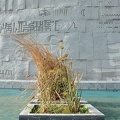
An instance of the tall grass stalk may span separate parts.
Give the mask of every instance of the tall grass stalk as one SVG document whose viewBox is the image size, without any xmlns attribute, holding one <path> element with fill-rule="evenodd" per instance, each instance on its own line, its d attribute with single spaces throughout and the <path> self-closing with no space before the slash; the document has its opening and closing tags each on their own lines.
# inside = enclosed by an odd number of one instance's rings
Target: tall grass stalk
<svg viewBox="0 0 120 120">
<path fill-rule="evenodd" d="M 62 45 L 62 40 L 59 41 L 60 56 L 58 57 L 54 55 L 41 44 L 39 43 L 33 38 L 29 36 L 23 35 L 12 35 L 12 38 L 17 42 L 22 45 L 25 49 L 27 49 L 29 55 L 30 55 L 34 62 L 36 66 L 38 72 L 37 83 L 37 90 L 39 101 L 41 102 L 42 108 L 43 106 L 42 112 L 45 112 L 49 105 L 50 105 L 54 102 L 52 101 L 58 101 L 61 103 L 65 102 L 64 101 L 68 103 L 69 109 L 70 112 L 75 113 L 79 111 L 80 107 L 80 103 L 75 85 L 74 77 L 72 69 L 72 61 L 68 66 L 65 61 L 66 61 L 68 54 L 62 54 L 63 52 L 61 51 L 65 48 Z"/>
</svg>

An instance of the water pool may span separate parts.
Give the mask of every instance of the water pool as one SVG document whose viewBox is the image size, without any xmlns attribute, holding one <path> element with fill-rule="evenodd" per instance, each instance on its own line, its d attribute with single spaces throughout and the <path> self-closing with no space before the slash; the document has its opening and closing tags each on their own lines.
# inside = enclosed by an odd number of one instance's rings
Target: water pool
<svg viewBox="0 0 120 120">
<path fill-rule="evenodd" d="M 106 118 L 105 120 L 120 120 L 120 91 L 115 92 L 111 91 L 82 91 L 82 97 L 98 109 L 103 113 L 105 114 Z M 30 96 L 31 95 L 32 91 L 28 91 L 23 93 L 24 92 L 18 89 L 0 89 L 0 120 L 18 120 L 18 116 L 21 111 L 27 103 L 29 99 L 27 99 L 29 95 Z M 78 92 L 79 94 L 81 93 L 79 92 Z"/>
<path fill-rule="evenodd" d="M 24 91 L 24 92 L 18 89 L 0 89 L 0 120 L 17 120 L 19 119 L 18 116 L 21 111 L 28 102 L 29 100 L 29 96 L 31 95 L 32 91 Z"/>
<path fill-rule="evenodd" d="M 106 117 L 105 120 L 120 120 L 120 91 L 82 91 L 82 97 L 98 109 L 103 113 L 104 113 Z M 79 94 L 81 93 L 79 92 L 78 92 Z"/>
</svg>

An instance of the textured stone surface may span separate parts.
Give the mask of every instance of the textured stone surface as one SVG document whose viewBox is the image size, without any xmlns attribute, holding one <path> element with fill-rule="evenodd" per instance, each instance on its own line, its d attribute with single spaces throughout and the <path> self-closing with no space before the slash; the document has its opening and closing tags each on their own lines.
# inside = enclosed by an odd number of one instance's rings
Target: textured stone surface
<svg viewBox="0 0 120 120">
<path fill-rule="evenodd" d="M 34 79 L 37 72 L 33 63 L 23 47 L 17 44 L 10 38 L 9 34 L 12 33 L 16 34 L 21 33 L 28 34 L 34 37 L 38 41 L 43 44 L 50 50 L 55 54 L 58 54 L 57 49 L 58 42 L 61 38 L 64 42 L 63 43 L 64 48 L 63 53 L 69 53 L 69 59 L 73 59 L 74 70 L 82 73 L 84 70 L 84 74 L 82 79 L 86 80 L 101 81 L 105 80 L 108 81 L 120 81 L 120 46 L 120 11 L 120 0 L 60 0 L 62 1 L 57 0 L 0 0 L 0 79 Z M 110 85 L 106 86 L 100 85 L 96 87 L 104 88 L 109 89 Z M 120 85 L 115 84 L 118 88 Z"/>
</svg>

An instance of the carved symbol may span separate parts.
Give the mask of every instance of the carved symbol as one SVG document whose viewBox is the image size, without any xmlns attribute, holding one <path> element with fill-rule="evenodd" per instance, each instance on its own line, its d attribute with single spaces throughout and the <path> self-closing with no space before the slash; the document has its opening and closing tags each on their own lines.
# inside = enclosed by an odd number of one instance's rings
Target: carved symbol
<svg viewBox="0 0 120 120">
<path fill-rule="evenodd" d="M 85 16 L 85 9 L 84 9 L 81 11 L 81 15 L 84 16 Z"/>
<path fill-rule="evenodd" d="M 44 10 L 40 10 L 39 12 L 39 16 L 47 16 L 51 14 L 49 11 L 44 8 Z"/>
<path fill-rule="evenodd" d="M 110 5 L 111 7 L 113 5 L 111 1 L 107 3 Z"/>
<path fill-rule="evenodd" d="M 67 29 L 70 30 L 72 28 L 77 28 L 75 22 L 71 23 L 73 24 Z"/>
<path fill-rule="evenodd" d="M 25 61 L 29 59 L 30 59 L 28 55 L 27 51 L 24 47 L 23 49 L 23 46 L 18 45 L 15 49 L 15 56 L 17 60 Z"/>
</svg>

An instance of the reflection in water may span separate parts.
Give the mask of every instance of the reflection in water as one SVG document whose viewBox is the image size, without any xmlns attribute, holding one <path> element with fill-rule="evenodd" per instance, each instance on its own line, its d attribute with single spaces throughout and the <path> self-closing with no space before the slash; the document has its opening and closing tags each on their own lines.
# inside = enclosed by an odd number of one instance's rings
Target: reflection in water
<svg viewBox="0 0 120 120">
<path fill-rule="evenodd" d="M 24 92 L 17 89 L 16 90 L 14 89 L 15 90 L 11 89 L 0 89 L 0 120 L 18 120 L 19 118 L 19 114 L 26 105 L 28 102 L 30 98 L 29 96 L 31 95 L 32 91 L 30 91 Z"/>
</svg>

